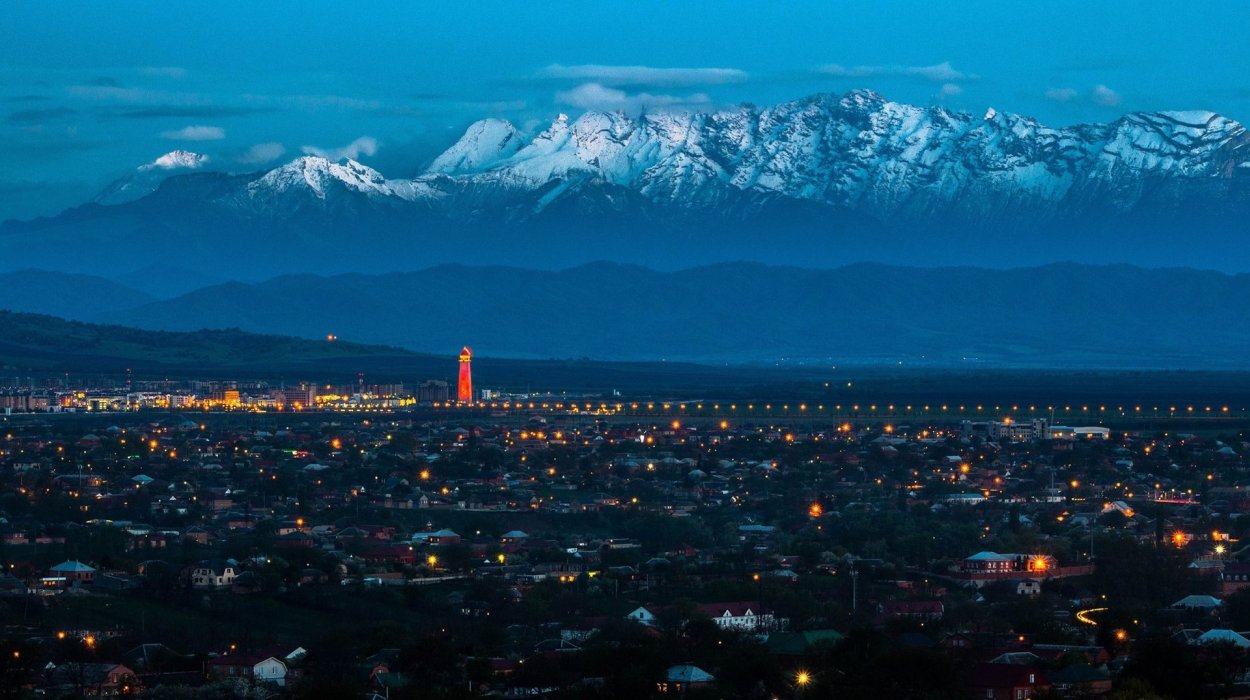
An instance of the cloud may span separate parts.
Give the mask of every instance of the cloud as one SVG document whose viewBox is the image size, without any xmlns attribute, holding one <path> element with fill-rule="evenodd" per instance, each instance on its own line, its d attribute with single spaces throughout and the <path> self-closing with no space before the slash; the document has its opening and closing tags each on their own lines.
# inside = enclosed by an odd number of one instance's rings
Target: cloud
<svg viewBox="0 0 1250 700">
<path fill-rule="evenodd" d="M 612 65 L 590 64 L 570 65 L 552 64 L 540 71 L 541 77 L 589 81 L 603 85 L 649 85 L 670 87 L 738 83 L 746 81 L 749 77 L 747 73 L 739 69 L 711 67 L 687 68 L 665 68 L 637 65 Z"/>
<path fill-rule="evenodd" d="M 174 66 L 150 66 L 139 69 L 141 75 L 153 77 L 182 78 L 188 74 L 185 68 Z"/>
<path fill-rule="evenodd" d="M 822 74 L 841 78 L 896 77 L 916 78 L 938 82 L 955 82 L 975 79 L 977 76 L 965 73 L 954 68 L 949 61 L 937 64 L 925 66 L 871 66 L 865 65 L 849 67 L 835 64 L 820 67 L 817 72 Z"/>
<path fill-rule="evenodd" d="M 42 109 L 27 109 L 14 111 L 6 117 L 6 121 L 13 124 L 40 124 L 60 119 L 71 117 L 77 114 L 76 110 L 64 107 Z"/>
<path fill-rule="evenodd" d="M 1056 102 L 1065 103 L 1075 100 L 1078 96 L 1077 90 L 1070 88 L 1050 88 L 1045 93 L 1045 98 Z"/>
<path fill-rule="evenodd" d="M 376 109 L 384 106 L 382 101 L 374 99 L 368 99 L 339 95 L 279 95 L 246 93 L 239 96 L 246 104 L 299 109 L 326 109 L 357 110 Z"/>
<path fill-rule="evenodd" d="M 1121 96 L 1115 91 L 1103 84 L 1098 84 L 1093 90 L 1091 98 L 1095 104 L 1106 107 L 1114 107 L 1119 105 L 1122 100 Z"/>
<path fill-rule="evenodd" d="M 939 90 L 939 96 L 944 98 L 957 96 L 963 92 L 963 88 L 957 84 L 951 83 L 944 83 Z"/>
<path fill-rule="evenodd" d="M 1063 104 L 1072 103 L 1079 101 L 1083 103 L 1087 100 L 1099 106 L 1106 107 L 1118 107 L 1122 101 L 1122 97 L 1115 91 L 1103 84 L 1095 86 L 1087 96 L 1083 96 L 1078 90 L 1071 88 L 1050 88 L 1044 94 L 1047 99 Z"/>
<path fill-rule="evenodd" d="M 127 110 L 120 113 L 120 117 L 137 119 L 158 118 L 214 118 L 244 116 L 271 111 L 266 108 L 258 108 L 238 107 L 181 105 L 158 105 L 151 107 Z"/>
<path fill-rule="evenodd" d="M 135 102 L 149 101 L 162 93 L 155 92 L 139 88 L 130 88 L 121 86 L 117 84 L 103 84 L 96 82 L 90 82 L 79 85 L 73 85 L 66 88 L 67 93 L 72 96 L 84 99 L 112 101 Z"/>
<path fill-rule="evenodd" d="M 555 97 L 557 102 L 574 107 L 587 110 L 637 112 L 649 107 L 664 107 L 705 105 L 711 102 L 707 94 L 697 93 L 683 97 L 679 96 L 644 93 L 632 94 L 597 83 L 585 83 L 570 90 L 558 92 Z"/>
<path fill-rule="evenodd" d="M 400 104 L 383 106 L 373 109 L 360 110 L 360 113 L 374 116 L 408 118 L 430 118 L 435 115 L 471 113 L 476 114 L 486 113 L 495 114 L 506 112 L 517 112 L 526 109 L 528 103 L 523 99 L 490 101 L 484 100 L 431 100 L 424 100 L 420 106 Z M 388 144 L 388 150 L 393 144 Z"/>
<path fill-rule="evenodd" d="M 198 125 L 191 125 L 178 130 L 171 130 L 162 132 L 161 137 L 166 139 L 192 141 L 201 141 L 220 140 L 225 138 L 225 131 L 221 127 Z"/>
<path fill-rule="evenodd" d="M 373 156 L 377 151 L 379 145 L 377 139 L 369 136 L 362 136 L 343 147 L 327 149 L 314 146 L 302 146 L 302 152 L 308 155 L 317 155 L 335 161 L 345 159 L 357 160 L 363 156 Z"/>
<path fill-rule="evenodd" d="M 82 152 L 94 150 L 103 147 L 105 143 L 84 139 L 75 128 L 57 129 L 23 129 L 17 138 L 0 138 L 0 151 L 17 161 L 23 158 L 36 158 L 44 161 L 69 154 L 76 155 Z"/>
<path fill-rule="evenodd" d="M 266 142 L 253 145 L 242 154 L 236 158 L 236 161 L 242 164 L 252 165 L 268 163 L 276 160 L 286 153 L 286 149 L 283 144 L 276 142 Z"/>
</svg>

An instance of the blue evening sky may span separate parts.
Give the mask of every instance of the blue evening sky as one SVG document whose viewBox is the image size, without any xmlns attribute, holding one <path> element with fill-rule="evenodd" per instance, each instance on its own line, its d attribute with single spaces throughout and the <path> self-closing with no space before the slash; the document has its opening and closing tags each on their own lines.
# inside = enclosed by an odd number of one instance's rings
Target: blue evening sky
<svg viewBox="0 0 1250 700">
<path fill-rule="evenodd" d="M 1250 3 L 1234 3 L 1122 2 L 1061 1 L 988 3 L 879 0 L 856 2 L 500 2 L 426 3 L 37 1 L 5 0 L 0 12 L 0 219 L 48 214 L 88 199 L 112 179 L 176 147 L 207 153 L 217 168 L 249 172 L 310 152 L 353 156 L 391 176 L 413 175 L 473 119 L 497 115 L 532 130 L 562 112 L 671 106 L 705 109 L 747 101 L 763 105 L 819 92 L 871 88 L 894 100 L 981 112 L 988 107 L 1027 114 L 1053 124 L 1111 120 L 1127 110 L 1210 109 L 1244 121 L 1250 112 Z"/>
</svg>

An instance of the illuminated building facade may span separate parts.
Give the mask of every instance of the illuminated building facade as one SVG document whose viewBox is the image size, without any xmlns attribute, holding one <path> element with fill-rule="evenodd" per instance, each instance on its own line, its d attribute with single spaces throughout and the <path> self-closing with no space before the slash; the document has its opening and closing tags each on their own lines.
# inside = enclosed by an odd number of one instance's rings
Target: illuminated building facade
<svg viewBox="0 0 1250 700">
<path fill-rule="evenodd" d="M 457 398 L 459 402 L 465 403 L 473 401 L 473 394 L 471 374 L 471 363 L 472 351 L 468 346 L 464 346 L 459 356 L 459 372 Z"/>
</svg>

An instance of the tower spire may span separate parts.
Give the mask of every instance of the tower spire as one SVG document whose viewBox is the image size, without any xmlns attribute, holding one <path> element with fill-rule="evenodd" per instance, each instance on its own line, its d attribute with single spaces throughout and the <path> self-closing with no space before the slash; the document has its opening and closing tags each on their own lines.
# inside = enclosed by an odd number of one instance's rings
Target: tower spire
<svg viewBox="0 0 1250 700">
<path fill-rule="evenodd" d="M 468 346 L 464 346 L 461 351 L 459 357 L 459 373 L 457 397 L 458 401 L 462 403 L 468 403 L 473 401 L 473 394 L 471 374 L 471 365 L 472 351 Z"/>
</svg>

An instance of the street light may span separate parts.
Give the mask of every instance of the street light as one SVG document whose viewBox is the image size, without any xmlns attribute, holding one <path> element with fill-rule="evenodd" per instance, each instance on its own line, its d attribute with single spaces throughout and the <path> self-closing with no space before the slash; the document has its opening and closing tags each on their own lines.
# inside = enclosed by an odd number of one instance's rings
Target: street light
<svg viewBox="0 0 1250 700">
<path fill-rule="evenodd" d="M 812 676 L 807 670 L 799 670 L 795 676 L 795 684 L 800 688 L 806 688 L 812 681 Z"/>
</svg>

